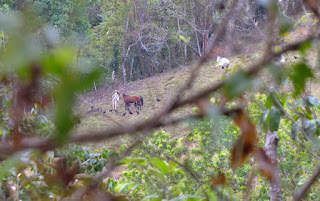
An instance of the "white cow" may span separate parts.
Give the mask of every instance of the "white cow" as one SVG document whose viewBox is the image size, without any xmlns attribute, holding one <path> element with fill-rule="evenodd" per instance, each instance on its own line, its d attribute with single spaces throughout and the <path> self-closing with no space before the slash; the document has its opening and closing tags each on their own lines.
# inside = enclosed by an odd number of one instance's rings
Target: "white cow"
<svg viewBox="0 0 320 201">
<path fill-rule="evenodd" d="M 224 69 L 224 67 L 228 68 L 229 66 L 230 61 L 226 58 L 218 56 L 217 59 L 218 64 L 223 67 L 221 68 Z"/>
</svg>

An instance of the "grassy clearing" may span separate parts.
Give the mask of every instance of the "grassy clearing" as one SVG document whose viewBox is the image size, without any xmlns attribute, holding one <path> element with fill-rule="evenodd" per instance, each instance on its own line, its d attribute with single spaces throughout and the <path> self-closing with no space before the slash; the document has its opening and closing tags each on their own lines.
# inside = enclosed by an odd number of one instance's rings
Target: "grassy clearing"
<svg viewBox="0 0 320 201">
<path fill-rule="evenodd" d="M 75 133 L 86 133 L 95 130 L 102 130 L 110 128 L 118 124 L 125 125 L 140 121 L 155 114 L 167 105 L 175 94 L 178 88 L 184 84 L 188 77 L 192 65 L 185 67 L 181 67 L 180 70 L 159 75 L 149 78 L 121 85 L 117 87 L 101 88 L 95 91 L 82 95 L 79 102 L 76 107 L 77 115 L 81 116 L 81 122 L 76 129 Z M 124 109 L 124 104 L 122 98 L 120 99 L 119 110 L 118 108 L 119 113 L 110 112 L 108 111 L 112 108 L 111 97 L 115 90 L 119 90 L 122 94 L 124 91 L 130 95 L 141 95 L 144 100 L 144 104 L 142 108 L 142 112 L 139 115 L 134 112 L 131 116 L 128 112 L 126 116 L 122 116 Z M 212 84 L 226 72 L 219 67 L 213 62 L 203 67 L 190 93 L 193 93 Z M 183 123 L 181 124 L 161 129 L 175 136 L 180 137 L 185 135 L 188 131 L 187 123 Z M 121 137 L 121 138 L 101 143 L 94 148 L 100 148 L 105 147 L 112 148 L 119 147 L 119 144 L 127 142 L 128 138 L 126 137 Z M 176 111 L 173 115 L 177 117 L 190 114 L 192 110 L 192 106 L 187 106 Z M 100 112 L 95 112 L 89 113 L 91 105 L 97 108 L 101 107 L 103 110 L 107 110 L 105 116 Z M 132 105 L 130 110 L 134 111 L 134 107 Z M 160 99 L 160 103 L 155 99 Z"/>
<path fill-rule="evenodd" d="M 176 70 L 142 80 L 120 85 L 117 87 L 101 88 L 95 91 L 82 95 L 79 102 L 76 107 L 77 115 L 81 116 L 81 122 L 76 129 L 75 133 L 86 133 L 95 130 L 102 130 L 117 126 L 117 124 L 124 125 L 140 121 L 155 114 L 168 104 L 177 91 L 177 89 L 185 83 L 194 64 L 188 66 L 182 67 L 178 70 Z M 220 80 L 224 79 L 239 69 L 245 69 L 251 63 L 259 57 L 259 53 L 243 55 L 230 58 L 230 69 L 224 70 L 217 66 L 215 60 L 203 66 L 191 90 L 185 95 L 190 95 L 215 83 Z M 120 102 L 118 112 L 120 113 L 108 112 L 112 108 L 111 97 L 115 89 L 121 92 L 125 92 L 130 95 L 141 95 L 144 100 L 142 111 L 139 115 L 134 112 L 130 115 L 122 116 L 124 109 L 124 105 L 121 97 Z M 182 137 L 189 132 L 186 122 L 182 124 L 159 129 L 165 131 L 176 137 Z M 113 148 L 117 148 L 122 144 L 131 140 L 127 137 L 120 137 L 120 138 L 109 140 L 93 147 L 99 149 L 103 147 Z M 192 113 L 192 106 L 187 106 L 176 111 L 173 116 L 177 117 Z M 319 70 L 315 68 L 314 58 L 316 58 L 315 51 L 311 51 L 307 58 L 310 61 L 310 65 L 314 67 L 315 76 L 319 75 Z M 317 82 L 313 82 L 311 86 L 312 93 L 320 98 L 320 88 Z M 100 107 L 107 112 L 105 115 L 99 112 L 87 113 L 92 105 L 96 108 Z M 289 65 L 296 61 L 293 56 L 297 53 L 291 53 L 285 56 Z M 267 73 L 262 73 L 263 80 L 271 80 Z M 161 100 L 160 102 L 155 101 L 157 98 Z M 130 110 L 135 111 L 132 105 Z M 261 90 L 258 88 L 255 90 Z"/>
</svg>

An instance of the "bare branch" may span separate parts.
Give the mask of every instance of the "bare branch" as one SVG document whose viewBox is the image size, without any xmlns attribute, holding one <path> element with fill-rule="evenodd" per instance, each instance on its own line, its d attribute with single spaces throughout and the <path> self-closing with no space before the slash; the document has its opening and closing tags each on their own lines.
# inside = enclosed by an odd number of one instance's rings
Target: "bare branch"
<svg viewBox="0 0 320 201">
<path fill-rule="evenodd" d="M 320 13 L 318 9 L 318 6 L 319 4 L 317 0 L 302 0 L 304 4 L 308 6 L 318 19 L 319 20 L 318 25 L 320 22 Z"/>
<path fill-rule="evenodd" d="M 300 46 L 306 42 L 320 37 L 320 33 L 316 33 L 318 34 L 311 35 L 305 39 L 301 40 L 285 45 L 281 51 L 277 52 L 271 52 L 270 54 L 266 54 L 259 60 L 255 63 L 249 66 L 247 71 L 245 72 L 251 77 L 255 75 L 263 69 L 268 64 L 272 61 L 274 57 L 281 56 L 281 54 L 285 53 L 286 52 L 295 50 L 299 49 Z M 220 81 L 204 90 L 199 92 L 196 94 L 189 97 L 184 100 L 180 101 L 177 105 L 179 107 L 196 102 L 199 98 L 203 98 L 216 91 L 223 87 L 225 85 L 226 81 Z"/>
<path fill-rule="evenodd" d="M 138 123 L 134 125 L 130 125 L 125 127 L 117 127 L 103 131 L 99 132 L 93 132 L 84 134 L 80 134 L 72 137 L 63 144 L 55 143 L 54 139 L 48 138 L 24 138 L 19 145 L 19 147 L 15 147 L 14 144 L 7 142 L 0 142 L 0 157 L 2 158 L 10 156 L 19 151 L 30 149 L 36 149 L 42 151 L 46 151 L 54 149 L 59 147 L 65 144 L 74 143 L 80 143 L 99 142 L 103 140 L 128 134 L 129 135 L 134 135 L 140 131 L 145 132 L 157 128 L 164 126 L 173 125 L 192 119 L 196 119 L 201 118 L 201 115 L 197 114 L 175 119 L 167 120 L 160 120 L 160 118 L 153 118 L 149 120 Z M 219 110 L 222 115 L 231 116 L 238 112 L 241 109 L 237 108 L 233 109 L 227 109 L 223 108 Z"/>
<path fill-rule="evenodd" d="M 104 168 L 101 172 L 97 173 L 94 179 L 86 188 L 76 191 L 72 197 L 76 200 L 80 200 L 81 199 L 91 191 L 97 188 L 99 184 L 103 181 L 103 179 L 107 177 L 115 170 L 118 165 L 118 164 L 122 159 L 130 154 L 134 149 L 137 146 L 142 142 L 143 142 L 142 137 L 141 135 L 140 138 L 133 143 L 118 157 L 110 164 L 108 169 Z M 145 136 L 146 134 L 142 135 Z"/>
<path fill-rule="evenodd" d="M 320 166 L 317 167 L 317 168 L 310 179 L 309 179 L 301 189 L 301 190 L 296 192 L 294 196 L 294 200 L 297 201 L 298 201 L 302 200 L 305 195 L 306 194 L 308 190 L 311 186 L 316 180 L 319 177 L 320 173 Z"/>
</svg>

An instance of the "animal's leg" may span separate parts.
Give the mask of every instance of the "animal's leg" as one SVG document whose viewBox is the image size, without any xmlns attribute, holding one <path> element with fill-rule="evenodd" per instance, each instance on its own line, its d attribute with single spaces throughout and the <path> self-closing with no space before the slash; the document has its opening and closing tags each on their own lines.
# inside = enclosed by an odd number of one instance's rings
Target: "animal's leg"
<svg viewBox="0 0 320 201">
<path fill-rule="evenodd" d="M 124 108 L 125 110 L 125 114 L 126 112 L 126 103 Z"/>
<path fill-rule="evenodd" d="M 130 114 L 132 114 L 132 112 L 130 110 L 129 106 L 127 106 L 127 109 Z"/>
<path fill-rule="evenodd" d="M 123 116 L 127 115 L 126 114 L 126 103 L 125 106 L 125 113 L 124 111 Z"/>
<path fill-rule="evenodd" d="M 116 113 L 118 113 L 117 108 L 117 102 L 115 102 L 115 109 L 114 109 Z"/>
<path fill-rule="evenodd" d="M 137 104 L 136 113 L 139 114 L 138 109 L 139 111 L 140 105 L 138 101 L 137 100 Z"/>
</svg>

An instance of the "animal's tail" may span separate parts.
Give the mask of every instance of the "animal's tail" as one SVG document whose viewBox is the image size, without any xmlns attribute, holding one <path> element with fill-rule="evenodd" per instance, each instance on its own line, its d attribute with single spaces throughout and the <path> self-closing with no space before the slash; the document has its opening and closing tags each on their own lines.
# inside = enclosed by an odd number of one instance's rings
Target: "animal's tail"
<svg viewBox="0 0 320 201">
<path fill-rule="evenodd" d="M 141 104 L 143 107 L 143 100 L 142 96 L 140 96 L 141 98 Z"/>
</svg>

